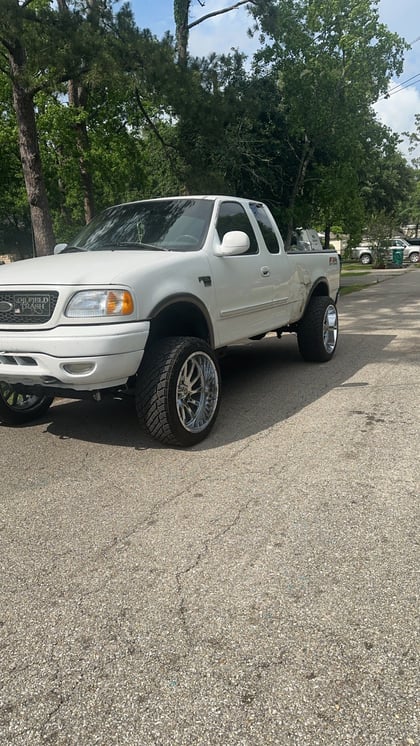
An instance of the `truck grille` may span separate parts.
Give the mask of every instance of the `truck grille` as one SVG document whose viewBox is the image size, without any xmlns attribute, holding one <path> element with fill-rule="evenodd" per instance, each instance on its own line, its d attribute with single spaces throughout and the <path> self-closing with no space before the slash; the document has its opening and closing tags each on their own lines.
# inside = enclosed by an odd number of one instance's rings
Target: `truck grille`
<svg viewBox="0 0 420 746">
<path fill-rule="evenodd" d="M 58 291 L 48 291 L 44 292 L 40 291 L 23 292 L 17 291 L 6 292 L 0 291 L 0 326 L 2 323 L 11 324 L 42 324 L 47 322 L 51 317 L 55 309 L 58 298 Z"/>
</svg>

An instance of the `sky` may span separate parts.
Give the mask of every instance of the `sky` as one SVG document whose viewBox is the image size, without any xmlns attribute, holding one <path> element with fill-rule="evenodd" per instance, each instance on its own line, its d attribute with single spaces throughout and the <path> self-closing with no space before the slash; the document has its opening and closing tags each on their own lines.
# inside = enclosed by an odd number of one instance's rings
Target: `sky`
<svg viewBox="0 0 420 746">
<path fill-rule="evenodd" d="M 391 82 L 389 90 L 389 97 L 380 99 L 375 106 L 378 118 L 395 132 L 401 134 L 405 131 L 411 132 L 415 130 L 414 114 L 420 114 L 420 0 L 379 0 L 378 8 L 381 21 L 392 31 L 397 33 L 413 46 L 406 53 L 403 74 Z M 233 47 L 251 56 L 257 47 L 257 41 L 248 37 L 247 33 L 250 23 L 250 18 L 244 6 L 223 15 L 217 16 L 204 22 L 190 31 L 189 50 L 193 56 L 204 56 L 212 52 L 222 53 L 227 52 Z M 141 28 L 148 28 L 160 39 L 167 30 L 174 32 L 173 9 L 173 0 L 131 0 L 130 3 L 134 13 L 137 25 Z M 203 0 L 192 0 L 191 9 L 191 19 L 197 18 L 218 9 L 234 4 L 234 0 L 204 0 L 204 6 L 200 7 Z M 401 150 L 409 160 L 414 156 L 420 157 L 419 148 L 413 155 L 408 152 L 408 140 L 402 137 Z"/>
</svg>

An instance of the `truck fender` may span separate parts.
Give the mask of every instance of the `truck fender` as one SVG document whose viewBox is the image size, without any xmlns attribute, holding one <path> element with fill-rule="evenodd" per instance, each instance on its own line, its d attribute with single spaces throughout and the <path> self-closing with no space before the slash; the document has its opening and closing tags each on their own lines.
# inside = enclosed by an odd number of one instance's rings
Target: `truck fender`
<svg viewBox="0 0 420 746">
<path fill-rule="evenodd" d="M 215 338 L 213 326 L 210 313 L 203 301 L 195 295 L 188 293 L 176 293 L 166 297 L 154 306 L 148 317 L 151 324 L 151 330 L 153 330 L 155 324 L 163 317 L 170 318 L 172 333 L 178 336 L 196 336 L 206 339 L 212 348 L 215 349 Z M 155 333 L 160 333 L 157 329 Z"/>
<path fill-rule="evenodd" d="M 302 316 L 304 315 L 309 304 L 313 296 L 325 296 L 330 297 L 330 290 L 328 281 L 326 277 L 319 277 L 314 283 L 307 297 L 304 309 Z M 333 298 L 335 304 L 338 301 L 339 290 L 337 290 L 336 296 L 337 297 Z"/>
</svg>

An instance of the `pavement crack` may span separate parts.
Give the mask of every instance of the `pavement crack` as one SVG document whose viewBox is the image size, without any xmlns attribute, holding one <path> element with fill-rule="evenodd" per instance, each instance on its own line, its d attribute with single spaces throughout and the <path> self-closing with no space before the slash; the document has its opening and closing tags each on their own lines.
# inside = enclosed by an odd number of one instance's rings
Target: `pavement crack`
<svg viewBox="0 0 420 746">
<path fill-rule="evenodd" d="M 186 639 L 192 646 L 194 639 L 188 620 L 188 608 L 184 592 L 184 586 L 183 582 L 186 577 L 201 564 L 204 558 L 208 555 L 210 548 L 224 538 L 239 522 L 242 516 L 247 510 L 250 504 L 254 502 L 256 498 L 250 498 L 239 508 L 231 521 L 223 527 L 207 540 L 204 541 L 202 550 L 198 552 L 190 564 L 183 569 L 178 571 L 175 575 L 177 591 L 179 596 L 179 614 Z"/>
</svg>

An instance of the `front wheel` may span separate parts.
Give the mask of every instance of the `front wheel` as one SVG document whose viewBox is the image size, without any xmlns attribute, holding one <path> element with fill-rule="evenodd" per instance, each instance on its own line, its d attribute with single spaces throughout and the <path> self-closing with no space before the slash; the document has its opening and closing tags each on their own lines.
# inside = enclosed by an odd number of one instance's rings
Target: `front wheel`
<svg viewBox="0 0 420 746">
<path fill-rule="evenodd" d="M 53 401 L 54 397 L 44 395 L 40 396 L 35 394 L 25 394 L 17 392 L 12 385 L 4 382 L 0 382 L 0 422 L 4 424 L 14 426 L 21 425 L 39 418 L 48 410 Z"/>
<path fill-rule="evenodd" d="M 409 261 L 412 263 L 418 263 L 419 261 L 419 253 L 417 252 L 412 252 L 409 256 Z"/>
<path fill-rule="evenodd" d="M 372 263 L 372 258 L 370 254 L 365 253 L 360 256 L 360 260 L 361 264 L 366 265 L 368 265 Z"/>
<path fill-rule="evenodd" d="M 189 337 L 169 337 L 156 341 L 146 353 L 138 375 L 136 391 L 136 406 L 139 417 L 152 437 L 160 442 L 180 446 L 191 446 L 203 440 L 209 433 L 215 422 L 220 404 L 220 371 L 216 356 L 208 344 L 199 338 Z"/>
<path fill-rule="evenodd" d="M 304 315 L 298 326 L 297 333 L 299 351 L 304 360 L 312 362 L 326 362 L 331 359 L 335 351 L 338 339 L 338 316 L 336 307 L 334 302 L 331 298 L 324 296 L 314 296 L 309 303 Z"/>
</svg>

